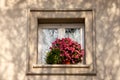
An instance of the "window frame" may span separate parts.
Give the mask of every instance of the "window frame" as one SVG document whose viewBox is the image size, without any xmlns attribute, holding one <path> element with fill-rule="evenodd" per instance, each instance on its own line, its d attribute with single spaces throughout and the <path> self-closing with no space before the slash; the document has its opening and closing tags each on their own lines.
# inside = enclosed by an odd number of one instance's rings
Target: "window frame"
<svg viewBox="0 0 120 80">
<path fill-rule="evenodd" d="M 40 63 L 46 65 L 47 67 L 47 64 L 41 62 L 45 62 L 41 59 L 43 59 L 42 56 L 42 54 L 40 54 L 42 46 L 40 43 L 42 42 L 39 40 L 42 36 L 40 35 L 42 35 L 41 31 L 43 30 L 41 29 L 57 29 L 58 33 L 58 38 L 60 38 L 60 39 L 65 37 L 65 29 L 73 29 L 71 28 L 76 29 L 74 28 L 79 29 L 80 37 L 78 38 L 81 38 L 80 45 L 81 43 L 81 49 L 84 49 L 84 44 L 85 44 L 83 40 L 84 40 L 84 23 L 78 23 L 80 24 L 76 23 L 71 23 L 73 22 L 69 23 L 65 22 L 67 23 L 59 23 L 55 24 L 57 23 L 54 23 L 50 24 L 52 23 L 46 24 L 41 24 L 43 23 L 38 24 L 38 49 L 41 49 L 39 50 L 38 51 L 38 61 L 37 61 L 39 65 Z M 84 61 L 82 61 L 81 63 L 82 65 Z M 83 60 L 85 60 L 84 58 Z"/>
<path fill-rule="evenodd" d="M 28 10 L 28 42 L 28 52 L 27 56 L 28 63 L 27 74 L 29 75 L 33 74 L 38 75 L 65 75 L 65 74 L 69 75 L 73 74 L 84 75 L 88 75 L 88 74 L 92 75 L 96 75 L 96 70 L 95 53 L 95 25 L 94 10 L 41 10 L 31 9 L 33 10 Z M 64 18 L 63 22 L 67 22 L 66 21 L 67 18 L 68 22 L 79 23 L 82 21 L 78 19 L 85 19 L 85 46 L 86 54 L 88 51 L 89 55 L 85 55 L 85 57 L 90 59 L 91 61 L 91 62 L 87 60 L 85 64 L 86 65 L 52 65 L 54 66 L 48 65 L 41 65 L 37 64 L 38 62 L 37 63 L 38 50 L 37 46 L 38 42 L 38 22 L 45 23 L 48 21 L 47 23 L 51 22 L 51 19 L 59 19 L 58 21 L 56 20 L 56 24 L 57 22 L 61 23 L 60 19 L 63 19 Z M 69 18 L 70 14 L 67 16 L 60 16 L 59 13 L 62 14 L 64 14 L 64 12 L 67 13 L 75 13 L 78 15 L 71 18 L 70 17 Z M 55 15 L 50 13 L 54 13 L 57 15 L 53 16 L 49 16 L 50 15 Z M 90 39 L 87 42 L 86 39 L 88 39 Z M 63 72 L 60 72 L 62 68 Z M 89 34 L 89 36 L 91 37 L 87 38 Z M 75 71 L 76 69 L 78 70 L 77 72 Z M 87 49 L 86 50 L 86 45 L 87 45 Z M 40 20 L 40 21 L 38 20 L 39 18 Z M 89 46 L 90 49 L 88 49 Z M 90 40 L 91 44 L 89 41 Z M 48 16 L 46 16 L 47 14 Z M 54 24 L 54 21 L 53 22 Z M 91 64 L 88 64 L 89 63 Z"/>
</svg>

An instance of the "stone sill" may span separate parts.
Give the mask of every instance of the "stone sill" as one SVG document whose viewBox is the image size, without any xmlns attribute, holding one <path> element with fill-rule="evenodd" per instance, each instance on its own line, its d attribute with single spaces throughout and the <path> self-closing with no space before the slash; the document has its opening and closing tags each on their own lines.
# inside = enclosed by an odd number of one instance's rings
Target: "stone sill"
<svg viewBox="0 0 120 80">
<path fill-rule="evenodd" d="M 33 68 L 90 68 L 90 65 L 84 64 L 35 64 L 34 63 Z"/>
<path fill-rule="evenodd" d="M 32 76 L 41 75 L 72 75 L 77 76 L 75 75 L 84 76 L 96 76 L 96 72 L 94 71 L 90 72 L 86 72 L 74 73 L 41 73 L 31 72 L 27 72 L 26 75 L 34 75 Z"/>
<path fill-rule="evenodd" d="M 33 64 L 33 70 L 29 71 L 27 71 L 26 75 L 36 76 L 37 75 L 79 75 L 83 76 L 81 75 L 86 76 L 95 76 L 96 75 L 96 71 L 92 70 L 93 71 L 89 71 L 91 69 L 91 65 L 85 64 Z M 57 70 L 58 69 L 59 71 L 60 68 L 64 70 L 65 69 L 65 71 L 67 70 L 66 69 L 69 69 L 68 72 L 55 72 L 53 71 L 54 72 L 50 72 L 42 71 L 44 72 L 39 72 L 39 69 L 41 69 L 44 68 L 46 70 L 53 69 Z M 79 72 L 73 71 L 74 72 L 69 72 L 69 70 L 72 69 L 76 69 L 74 68 L 78 69 L 82 69 L 83 70 Z M 86 71 L 87 69 L 88 71 Z"/>
</svg>

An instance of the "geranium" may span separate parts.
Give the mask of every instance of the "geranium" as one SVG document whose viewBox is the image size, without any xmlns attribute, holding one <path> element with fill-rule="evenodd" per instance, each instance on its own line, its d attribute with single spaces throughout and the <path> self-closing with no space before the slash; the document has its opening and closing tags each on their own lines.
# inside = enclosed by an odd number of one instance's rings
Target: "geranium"
<svg viewBox="0 0 120 80">
<path fill-rule="evenodd" d="M 72 40 L 69 38 L 64 38 L 60 39 L 56 39 L 53 43 L 52 41 L 52 47 L 51 45 L 49 54 L 53 54 L 51 52 L 56 49 L 57 50 L 61 51 L 59 53 L 59 59 L 57 63 L 58 64 L 64 64 L 69 61 L 71 65 L 72 64 L 80 63 L 82 60 L 83 55 L 84 57 L 84 50 L 81 49 L 81 45 L 77 42 Z M 49 60 L 47 63 L 49 64 Z"/>
</svg>

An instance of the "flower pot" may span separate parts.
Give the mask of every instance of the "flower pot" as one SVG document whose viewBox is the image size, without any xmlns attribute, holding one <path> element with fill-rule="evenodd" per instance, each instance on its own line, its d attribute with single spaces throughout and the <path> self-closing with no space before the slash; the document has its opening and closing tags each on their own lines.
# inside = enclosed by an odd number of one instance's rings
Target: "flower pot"
<svg viewBox="0 0 120 80">
<path fill-rule="evenodd" d="M 65 64 L 70 64 L 70 61 L 66 61 Z"/>
</svg>

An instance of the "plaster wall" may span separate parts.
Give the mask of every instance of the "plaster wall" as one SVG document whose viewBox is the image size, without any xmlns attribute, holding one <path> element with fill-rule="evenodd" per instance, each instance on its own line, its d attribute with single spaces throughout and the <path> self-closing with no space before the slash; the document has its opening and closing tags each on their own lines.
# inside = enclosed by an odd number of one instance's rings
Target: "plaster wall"
<svg viewBox="0 0 120 80">
<path fill-rule="evenodd" d="M 120 30 L 120 1 L 118 0 L 0 0 L 0 80 L 82 80 L 120 80 Z M 90 9 L 94 9 L 95 11 L 95 18 L 96 38 L 96 58 L 97 74 L 96 76 L 92 76 L 88 75 L 88 76 L 75 75 L 69 76 L 71 75 L 51 75 L 53 76 L 47 75 L 39 75 L 35 76 L 31 75 L 26 75 L 27 65 L 27 56 L 26 56 L 28 52 L 27 47 L 27 38 L 28 26 L 27 18 L 28 20 L 27 10 L 34 8 L 45 10 L 49 10 L 53 9 L 58 10 L 65 10 Z"/>
</svg>

